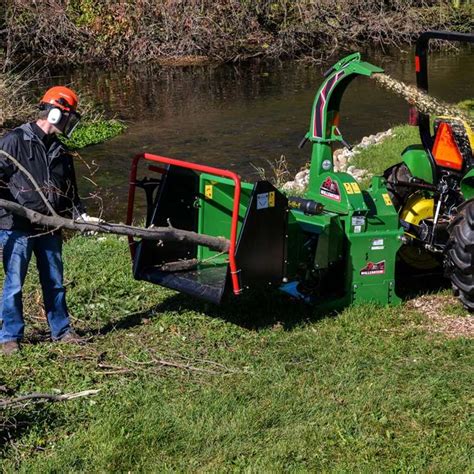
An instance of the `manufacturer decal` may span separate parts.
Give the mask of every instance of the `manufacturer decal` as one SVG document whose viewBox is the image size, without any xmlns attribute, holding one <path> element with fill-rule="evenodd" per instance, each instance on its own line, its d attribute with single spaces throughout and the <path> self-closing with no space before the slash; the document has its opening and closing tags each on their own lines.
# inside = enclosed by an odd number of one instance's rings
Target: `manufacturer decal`
<svg viewBox="0 0 474 474">
<path fill-rule="evenodd" d="M 341 199 L 339 187 L 337 182 L 333 180 L 329 175 L 322 184 L 320 190 L 320 194 L 328 198 L 333 200 L 340 201 Z"/>
<path fill-rule="evenodd" d="M 376 239 L 372 240 L 371 250 L 383 250 L 384 248 L 384 239 Z"/>
<path fill-rule="evenodd" d="M 360 274 L 360 275 L 364 276 L 385 274 L 385 260 L 383 260 L 376 263 L 370 262 L 368 262 L 366 266 L 361 269 Z"/>
</svg>

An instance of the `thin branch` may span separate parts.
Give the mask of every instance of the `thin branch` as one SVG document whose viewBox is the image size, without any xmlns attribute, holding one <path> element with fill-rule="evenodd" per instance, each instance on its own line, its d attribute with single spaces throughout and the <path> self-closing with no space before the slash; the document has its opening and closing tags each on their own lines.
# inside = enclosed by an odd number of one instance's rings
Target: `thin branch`
<svg viewBox="0 0 474 474">
<path fill-rule="evenodd" d="M 48 401 L 53 402 L 66 401 L 78 398 L 83 397 L 94 395 L 100 392 L 100 389 L 95 389 L 93 390 L 87 390 L 79 392 L 57 395 L 45 393 L 33 393 L 17 397 L 10 399 L 0 399 L 0 409 L 3 409 L 31 402 L 35 403 Z"/>
<path fill-rule="evenodd" d="M 12 156 L 8 153 L 3 150 L 0 150 L 0 154 L 4 155 L 7 159 L 11 161 L 26 175 L 33 185 L 48 209 L 53 216 L 57 216 L 56 212 L 44 194 L 37 182 L 33 177 L 29 171 L 22 165 Z"/>
<path fill-rule="evenodd" d="M 10 211 L 27 219 L 32 223 L 41 225 L 53 229 L 65 228 L 70 230 L 82 232 L 97 232 L 129 236 L 150 240 L 167 241 L 176 241 L 188 243 L 195 243 L 222 252 L 228 252 L 230 245 L 229 240 L 223 237 L 215 237 L 196 233 L 171 227 L 154 227 L 146 228 L 103 222 L 95 224 L 73 220 L 59 216 L 52 207 L 35 179 L 13 156 L 0 149 L 0 153 L 15 164 L 29 179 L 52 215 L 48 216 L 33 210 L 27 208 L 15 202 L 2 199 L 0 199 L 0 206 Z"/>
<path fill-rule="evenodd" d="M 229 240 L 223 237 L 216 237 L 200 234 L 190 231 L 173 228 L 163 227 L 144 228 L 104 222 L 97 224 L 78 221 L 62 217 L 58 215 L 48 216 L 27 208 L 17 203 L 8 200 L 0 199 L 0 206 L 18 215 L 27 219 L 34 224 L 45 226 L 52 228 L 63 228 L 84 233 L 85 232 L 95 232 L 130 236 L 148 240 L 167 241 L 178 241 L 188 243 L 194 243 L 208 247 L 211 249 L 224 252 L 228 251 L 230 244 Z"/>
</svg>

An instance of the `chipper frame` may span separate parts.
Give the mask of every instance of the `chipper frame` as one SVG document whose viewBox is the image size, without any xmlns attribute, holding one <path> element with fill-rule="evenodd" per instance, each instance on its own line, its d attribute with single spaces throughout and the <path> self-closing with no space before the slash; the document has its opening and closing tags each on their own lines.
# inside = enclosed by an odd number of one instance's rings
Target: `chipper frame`
<svg viewBox="0 0 474 474">
<path fill-rule="evenodd" d="M 137 155 L 133 162 L 130 182 L 128 223 L 132 222 L 136 186 L 144 190 L 147 202 L 146 226 L 163 226 L 167 225 L 212 236 L 223 236 L 230 240 L 229 252 L 220 253 L 201 245 L 172 242 L 159 246 L 153 241 L 130 241 L 135 279 L 148 281 L 217 303 L 227 296 L 237 296 L 248 289 L 271 285 L 297 298 L 331 309 L 355 303 L 371 301 L 383 304 L 397 304 L 400 300 L 395 291 L 395 261 L 403 233 L 396 211 L 387 192 L 383 177 L 374 177 L 368 190 L 362 191 L 355 179 L 347 173 L 335 172 L 333 166 L 333 146 L 345 142 L 339 130 L 339 108 L 343 92 L 356 76 L 368 76 L 383 70 L 362 60 L 358 52 L 338 61 L 325 75 L 325 80 L 315 96 L 309 130 L 301 145 L 308 140 L 312 145 L 309 186 L 303 196 L 286 196 L 268 181 L 242 182 L 238 175 L 230 171 L 149 154 Z M 156 178 L 136 179 L 139 161 L 147 162 Z M 176 262 L 183 264 L 176 271 Z"/>
</svg>

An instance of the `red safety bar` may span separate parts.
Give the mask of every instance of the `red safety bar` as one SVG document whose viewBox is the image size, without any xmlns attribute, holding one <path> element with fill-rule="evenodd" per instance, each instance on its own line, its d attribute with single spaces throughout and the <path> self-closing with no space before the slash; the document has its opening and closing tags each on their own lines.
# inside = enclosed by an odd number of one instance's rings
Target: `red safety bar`
<svg viewBox="0 0 474 474">
<path fill-rule="evenodd" d="M 241 293 L 240 283 L 239 283 L 237 266 L 235 258 L 240 201 L 241 187 L 240 177 L 236 173 L 226 170 L 170 158 L 146 153 L 136 155 L 133 159 L 130 174 L 127 218 L 126 225 L 132 224 L 137 172 L 139 159 L 142 159 L 181 167 L 218 176 L 230 178 L 234 181 L 234 194 L 230 236 L 229 259 L 233 291 L 236 295 Z M 132 259 L 134 256 L 134 243 L 133 239 L 130 235 L 128 238 Z"/>
</svg>

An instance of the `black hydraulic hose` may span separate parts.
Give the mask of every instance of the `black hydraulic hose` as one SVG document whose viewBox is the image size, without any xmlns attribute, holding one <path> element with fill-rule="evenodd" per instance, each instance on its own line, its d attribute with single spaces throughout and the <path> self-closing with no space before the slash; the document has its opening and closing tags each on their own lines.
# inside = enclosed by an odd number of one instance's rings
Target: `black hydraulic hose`
<svg viewBox="0 0 474 474">
<path fill-rule="evenodd" d="M 410 187 L 429 190 L 435 192 L 437 191 L 437 187 L 433 185 L 424 183 L 411 182 L 407 181 L 400 181 L 396 180 L 398 181 L 387 181 L 387 185 L 388 184 L 395 186 Z"/>
</svg>

